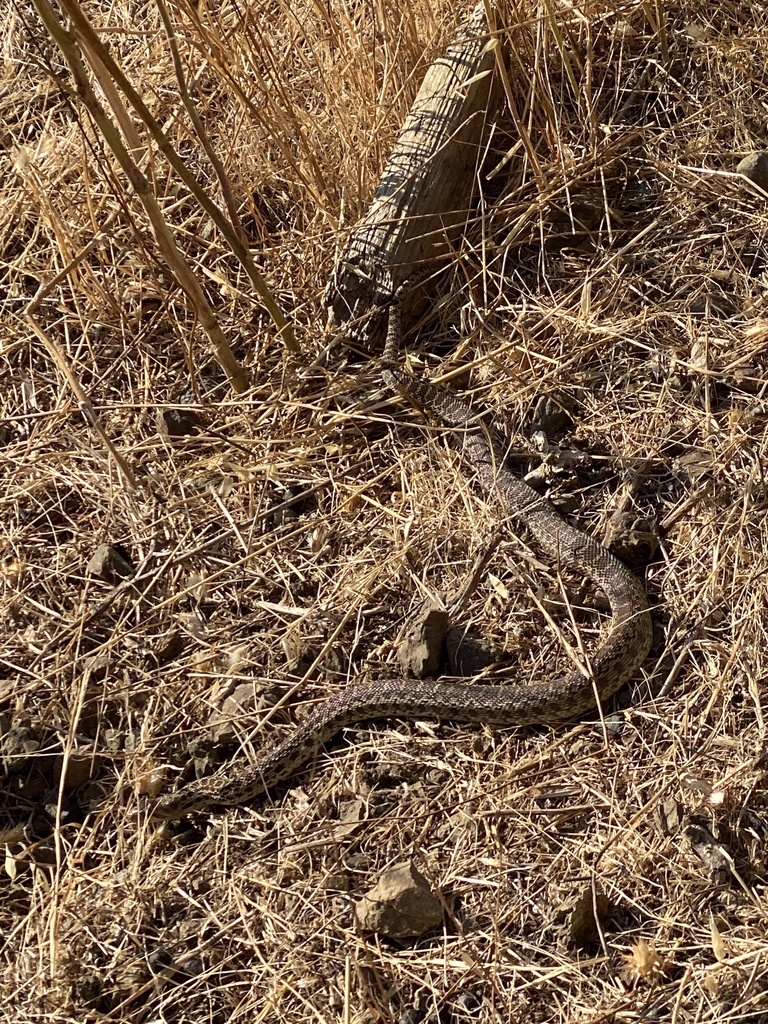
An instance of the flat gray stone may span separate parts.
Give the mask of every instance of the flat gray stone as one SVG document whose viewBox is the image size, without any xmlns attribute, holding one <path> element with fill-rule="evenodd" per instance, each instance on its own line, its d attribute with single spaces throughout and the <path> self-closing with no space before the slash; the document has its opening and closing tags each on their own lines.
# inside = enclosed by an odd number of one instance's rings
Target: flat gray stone
<svg viewBox="0 0 768 1024">
<path fill-rule="evenodd" d="M 134 566 L 117 548 L 108 544 L 100 544 L 89 561 L 86 570 L 89 575 L 96 576 L 108 583 L 115 585 L 128 578 L 132 577 L 135 572 Z"/>
<path fill-rule="evenodd" d="M 763 151 L 751 154 L 741 160 L 736 169 L 736 172 L 748 178 L 763 189 L 768 192 L 768 152 Z"/>
<path fill-rule="evenodd" d="M 441 903 L 432 892 L 427 881 L 410 862 L 404 862 L 382 872 L 376 885 L 360 901 L 354 909 L 358 922 L 364 930 L 397 939 L 418 937 L 440 925 L 443 920 L 443 909 Z"/>
</svg>

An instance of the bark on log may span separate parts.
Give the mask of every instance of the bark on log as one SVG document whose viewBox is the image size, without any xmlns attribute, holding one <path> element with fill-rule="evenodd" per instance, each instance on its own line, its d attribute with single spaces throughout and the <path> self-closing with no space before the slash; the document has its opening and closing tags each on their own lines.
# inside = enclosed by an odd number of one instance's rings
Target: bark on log
<svg viewBox="0 0 768 1024">
<path fill-rule="evenodd" d="M 501 90 L 494 89 L 494 61 L 484 4 L 480 3 L 461 27 L 446 53 L 430 66 L 382 176 L 369 211 L 350 236 L 326 289 L 325 305 L 336 324 L 350 323 L 350 333 L 359 340 L 379 339 L 382 332 L 382 316 L 376 314 L 401 282 L 422 267 L 426 267 L 449 250 L 451 240 L 461 231 L 467 220 L 484 124 Z"/>
</svg>

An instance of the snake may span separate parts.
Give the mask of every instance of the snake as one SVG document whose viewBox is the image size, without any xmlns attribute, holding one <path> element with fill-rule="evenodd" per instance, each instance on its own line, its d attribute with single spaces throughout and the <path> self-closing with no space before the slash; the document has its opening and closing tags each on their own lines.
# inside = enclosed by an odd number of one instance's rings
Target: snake
<svg viewBox="0 0 768 1024">
<path fill-rule="evenodd" d="M 526 726 L 567 722 L 606 702 L 636 673 L 651 647 L 652 628 L 647 594 L 639 579 L 600 542 L 564 520 L 547 499 L 511 472 L 504 464 L 504 447 L 501 437 L 481 424 L 474 409 L 454 394 L 396 366 L 395 354 L 400 344 L 400 301 L 393 301 L 389 311 L 382 374 L 385 386 L 449 429 L 484 493 L 497 498 L 507 517 L 523 526 L 555 564 L 584 574 L 605 593 L 611 612 L 610 630 L 585 664 L 562 676 L 529 684 L 511 682 L 498 684 L 403 678 L 385 678 L 351 686 L 322 702 L 282 741 L 254 762 L 230 762 L 215 774 L 185 784 L 177 790 L 160 796 L 148 809 L 151 819 L 179 819 L 193 812 L 238 805 L 259 796 L 295 774 L 316 757 L 321 747 L 346 727 L 381 719 L 436 719 L 496 726 Z"/>
</svg>

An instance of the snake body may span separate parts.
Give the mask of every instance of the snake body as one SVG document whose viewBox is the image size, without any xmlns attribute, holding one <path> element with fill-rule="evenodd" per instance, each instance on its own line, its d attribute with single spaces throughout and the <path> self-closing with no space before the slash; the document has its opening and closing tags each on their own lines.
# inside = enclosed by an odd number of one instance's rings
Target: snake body
<svg viewBox="0 0 768 1024">
<path fill-rule="evenodd" d="M 472 408 L 455 396 L 390 364 L 383 370 L 384 383 L 451 429 L 484 490 L 500 499 L 505 512 L 529 530 L 542 550 L 560 564 L 583 572 L 604 591 L 612 610 L 612 629 L 590 659 L 587 673 L 576 670 L 561 678 L 529 685 L 491 685 L 405 679 L 385 679 L 351 687 L 320 704 L 287 738 L 252 765 L 229 765 L 213 776 L 187 784 L 175 792 L 162 796 L 150 810 L 153 818 L 177 819 L 192 811 L 219 805 L 237 805 L 258 795 L 291 776 L 316 755 L 318 748 L 345 727 L 364 721 L 394 717 L 411 719 L 428 717 L 465 722 L 520 726 L 551 723 L 573 718 L 612 696 L 636 671 L 651 646 L 651 623 L 646 595 L 640 581 L 600 543 L 566 523 L 542 496 L 504 467 L 502 442 L 478 424 Z M 386 356 L 391 359 L 399 328 L 399 311 L 391 311 Z"/>
</svg>

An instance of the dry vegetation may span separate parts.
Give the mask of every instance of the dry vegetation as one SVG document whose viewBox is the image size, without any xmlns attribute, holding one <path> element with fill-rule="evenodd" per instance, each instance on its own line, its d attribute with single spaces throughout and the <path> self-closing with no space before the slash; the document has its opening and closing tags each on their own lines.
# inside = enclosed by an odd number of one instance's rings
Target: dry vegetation
<svg viewBox="0 0 768 1024">
<path fill-rule="evenodd" d="M 442 0 L 405 4 L 263 0 L 171 8 L 182 67 L 258 268 L 293 326 L 302 354 L 291 358 L 231 249 L 133 118 L 144 150 L 134 155 L 252 386 L 235 395 L 208 348 L 191 305 L 167 271 L 143 209 L 78 99 L 62 57 L 24 0 L 4 0 L 0 240 L 2 540 L 0 735 L 5 762 L 0 829 L 7 851 L 0 906 L 3 1019 L 62 1021 L 731 1021 L 768 1020 L 764 681 L 768 672 L 768 520 L 766 516 L 766 197 L 731 173 L 741 156 L 768 143 L 768 19 L 759 4 L 694 0 L 559 3 L 511 0 L 499 16 L 508 53 L 508 97 L 488 136 L 477 210 L 408 349 L 431 373 L 473 364 L 458 380 L 515 433 L 524 468 L 541 464 L 553 501 L 599 536 L 617 509 L 657 523 L 662 544 L 643 571 L 654 608 L 655 643 L 641 678 L 592 722 L 522 731 L 393 722 L 354 728 L 309 771 L 253 805 L 162 828 L 128 820 L 145 795 L 282 736 L 305 706 L 354 680 L 388 673 L 404 623 L 425 595 L 448 595 L 463 583 L 497 516 L 438 432 L 381 390 L 375 358 L 350 348 L 325 327 L 319 298 L 345 232 L 364 211 L 426 65 L 443 48 L 462 12 Z M 576 604 L 594 599 L 507 531 L 459 624 L 494 646 L 506 670 L 535 677 L 563 657 L 532 596 L 544 598 L 563 631 L 570 617 L 556 606 L 563 584 Z M 158 7 L 116 2 L 86 12 L 195 176 L 222 206 L 222 191 L 183 105 Z M 359 934 L 352 907 L 384 867 L 412 857 L 446 904 L 444 929 L 404 944 Z M 530 429 L 537 400 L 551 394 L 571 402 L 573 422 L 542 454 Z M 216 744 L 210 723 L 234 685 L 251 685 L 255 712 Z M 137 574 L 116 589 L 85 571 L 102 542 L 121 545 Z M 173 439 L 157 432 L 157 407 L 192 408 L 203 422 L 198 436 Z M 573 923 L 583 901 L 601 906 L 601 927 L 590 942 Z M 105 437 L 81 414 L 76 388 L 88 395 Z M 580 632 L 593 643 L 600 623 L 585 609 Z"/>
</svg>

